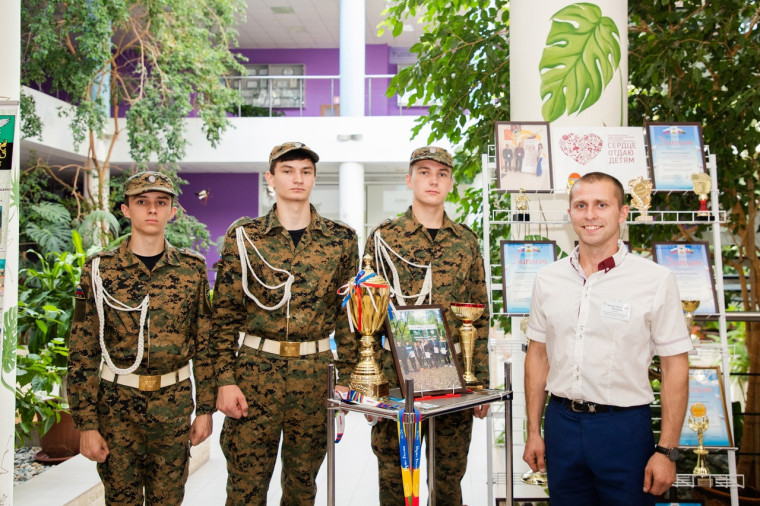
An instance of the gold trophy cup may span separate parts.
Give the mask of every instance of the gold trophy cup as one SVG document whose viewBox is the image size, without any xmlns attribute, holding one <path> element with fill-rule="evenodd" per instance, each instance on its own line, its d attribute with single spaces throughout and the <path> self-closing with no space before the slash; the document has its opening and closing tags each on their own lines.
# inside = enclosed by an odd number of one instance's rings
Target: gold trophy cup
<svg viewBox="0 0 760 506">
<path fill-rule="evenodd" d="M 382 327 L 387 315 L 389 303 L 390 289 L 388 282 L 373 270 L 371 266 L 371 257 L 367 254 L 364 258 L 364 273 L 361 279 L 349 281 L 350 299 L 350 310 L 351 320 L 354 326 L 362 335 L 361 342 L 360 359 L 351 375 L 349 385 L 351 389 L 368 396 L 376 398 L 387 397 L 389 393 L 389 383 L 374 357 L 374 334 Z M 369 274 L 376 274 L 368 279 Z"/>
<path fill-rule="evenodd" d="M 525 188 L 520 188 L 519 194 L 515 196 L 515 207 L 519 212 L 515 214 L 515 221 L 530 221 L 530 214 L 526 212 L 528 208 L 529 199 L 525 192 Z"/>
<path fill-rule="evenodd" d="M 704 433 L 709 427 L 709 420 L 707 416 L 705 404 L 699 403 L 695 403 L 690 407 L 689 426 L 692 430 L 697 431 L 698 439 L 698 447 L 693 451 L 697 456 L 697 460 L 696 465 L 693 470 L 692 474 L 705 477 L 711 475 L 706 463 L 705 456 L 710 452 L 703 447 L 703 437 Z M 705 484 L 698 483 L 698 485 L 705 486 Z M 706 484 L 707 487 L 711 484 Z"/>
<path fill-rule="evenodd" d="M 702 221 L 706 221 L 710 219 L 710 214 L 707 205 L 708 194 L 710 193 L 712 185 L 711 180 L 709 175 L 705 173 L 697 173 L 690 175 L 693 183 L 693 190 L 699 196 L 700 206 L 695 219 Z"/>
<path fill-rule="evenodd" d="M 682 308 L 685 313 L 685 319 L 687 327 L 689 334 L 691 337 L 693 323 L 694 313 L 700 304 L 700 300 L 681 300 Z"/>
<path fill-rule="evenodd" d="M 628 186 L 631 192 L 632 205 L 639 211 L 640 215 L 636 217 L 634 221 L 646 223 L 653 221 L 653 217 L 648 215 L 647 212 L 651 205 L 651 195 L 652 185 L 651 181 L 645 179 L 641 176 L 629 181 Z"/>
<path fill-rule="evenodd" d="M 476 331 L 472 324 L 472 322 L 478 319 L 482 315 L 485 308 L 485 304 L 455 303 L 451 303 L 451 309 L 455 316 L 463 322 L 459 330 L 461 347 L 464 358 L 465 371 L 463 375 L 467 388 L 474 390 L 479 390 L 484 387 L 474 374 L 472 365 L 476 335 Z"/>
</svg>

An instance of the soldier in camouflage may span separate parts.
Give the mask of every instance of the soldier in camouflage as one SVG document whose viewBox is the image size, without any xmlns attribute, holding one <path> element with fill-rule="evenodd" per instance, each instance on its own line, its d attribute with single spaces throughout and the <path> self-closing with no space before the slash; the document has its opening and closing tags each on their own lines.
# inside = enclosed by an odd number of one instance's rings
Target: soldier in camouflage
<svg viewBox="0 0 760 506">
<path fill-rule="evenodd" d="M 197 446 L 211 434 L 214 405 L 213 369 L 208 351 L 211 312 L 208 300 L 209 287 L 204 257 L 191 250 L 174 248 L 165 238 L 165 226 L 176 212 L 174 187 L 169 177 L 157 172 L 141 172 L 127 180 L 124 187 L 125 201 L 121 210 L 131 222 L 132 233 L 117 249 L 100 252 L 87 259 L 76 293 L 68 366 L 68 395 L 75 426 L 81 433 L 80 452 L 95 462 L 105 488 L 106 503 L 113 505 L 161 505 L 182 503 L 188 472 L 189 443 Z M 190 373 L 191 360 L 196 389 L 196 418 L 190 423 L 194 405 Z"/>
<path fill-rule="evenodd" d="M 413 151 L 409 171 L 406 177 L 407 186 L 413 190 L 413 203 L 403 216 L 381 223 L 370 235 L 365 249 L 386 279 L 393 280 L 391 269 L 397 270 L 399 282 L 394 288 L 393 301 L 395 305 L 416 304 L 439 304 L 443 306 L 456 351 L 460 352 L 458 329 L 461 324 L 449 307 L 454 302 L 488 304 L 484 267 L 478 237 L 467 226 L 451 221 L 444 211 L 444 202 L 453 185 L 451 154 L 441 148 L 429 146 Z M 436 417 L 435 427 L 435 481 L 437 504 L 462 505 L 460 481 L 465 473 L 472 429 L 473 409 Z M 372 448 L 378 459 L 380 500 L 381 505 L 397 504 L 403 496 L 397 429 L 395 422 L 382 420 L 372 428 Z M 477 328 L 473 365 L 475 375 L 487 387 L 489 379 L 487 346 L 488 312 L 473 324 Z M 386 339 L 380 361 L 392 388 L 399 387 L 399 382 Z M 487 414 L 488 404 L 474 408 L 474 416 L 482 418 Z M 427 270 L 432 269 L 432 284 L 425 282 Z M 423 438 L 427 435 L 427 424 L 423 425 Z M 400 260 L 392 250 L 406 261 Z"/>
<path fill-rule="evenodd" d="M 226 236 L 217 273 L 214 298 L 213 347 L 218 358 L 215 364 L 218 388 L 217 408 L 227 415 L 220 440 L 228 468 L 227 505 L 265 505 L 282 433 L 282 505 L 310 505 L 314 503 L 316 492 L 315 478 L 326 453 L 326 369 L 333 359 L 328 337 L 334 330 L 338 354 L 336 365 L 343 382 L 347 383 L 358 348 L 354 334 L 350 332 L 337 290 L 354 276 L 358 267 L 358 241 L 355 232 L 347 226 L 321 217 L 308 200 L 315 183 L 318 155 L 302 143 L 290 142 L 275 147 L 270 154 L 270 169 L 265 178 L 276 194 L 276 204 L 267 215 L 254 219 L 242 218 L 231 225 Z"/>
</svg>

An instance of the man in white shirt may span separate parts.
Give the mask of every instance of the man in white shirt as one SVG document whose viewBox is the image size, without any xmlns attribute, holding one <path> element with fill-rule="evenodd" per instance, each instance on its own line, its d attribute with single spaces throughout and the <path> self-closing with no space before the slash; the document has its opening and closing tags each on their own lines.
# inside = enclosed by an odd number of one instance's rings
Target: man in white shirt
<svg viewBox="0 0 760 506">
<path fill-rule="evenodd" d="M 675 277 L 668 269 L 631 254 L 618 238 L 620 224 L 626 221 L 629 210 L 620 181 L 604 173 L 589 173 L 577 181 L 570 192 L 569 216 L 580 241 L 571 256 L 542 269 L 535 280 L 527 335 L 530 341 L 525 364 L 526 409 L 528 420 L 528 435 L 523 458 L 534 471 L 546 471 L 552 504 L 585 505 L 649 505 L 675 481 L 678 442 L 688 400 L 688 352 L 692 347 L 683 317 Z M 654 398 L 648 377 L 648 367 L 654 354 L 659 355 L 662 372 L 661 400 L 662 410 L 661 434 L 656 447 L 652 431 L 650 404 Z M 545 404 L 544 442 L 540 428 Z M 552 393 L 547 405 L 546 392 Z"/>
</svg>

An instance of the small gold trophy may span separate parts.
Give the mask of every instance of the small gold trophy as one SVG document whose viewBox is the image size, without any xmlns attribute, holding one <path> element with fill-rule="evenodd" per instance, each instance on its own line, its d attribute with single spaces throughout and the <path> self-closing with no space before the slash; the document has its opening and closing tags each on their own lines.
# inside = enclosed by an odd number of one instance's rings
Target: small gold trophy
<svg viewBox="0 0 760 506">
<path fill-rule="evenodd" d="M 700 403 L 695 403 L 690 407 L 689 426 L 692 430 L 697 431 L 698 439 L 698 447 L 693 451 L 697 456 L 697 460 L 696 465 L 693 470 L 692 474 L 705 477 L 709 476 L 710 472 L 706 464 L 705 456 L 710 452 L 703 447 L 703 437 L 704 433 L 709 427 L 709 420 L 707 416 L 705 404 Z M 710 483 L 705 484 L 698 482 L 698 486 L 711 486 Z M 707 482 L 711 481 L 708 477 Z"/>
<path fill-rule="evenodd" d="M 350 313 L 353 324 L 362 335 L 361 341 L 360 360 L 350 378 L 349 388 L 365 395 L 376 398 L 389 396 L 389 383 L 378 364 L 374 358 L 374 339 L 373 334 L 382 327 L 388 312 L 390 289 L 388 282 L 373 270 L 371 266 L 371 257 L 367 254 L 364 258 L 364 271 L 356 279 L 349 282 L 350 298 Z"/>
<path fill-rule="evenodd" d="M 652 182 L 640 176 L 629 181 L 628 186 L 631 192 L 632 204 L 639 212 L 641 214 L 635 218 L 636 222 L 648 223 L 653 221 L 653 217 L 648 215 L 647 212 L 651 205 L 651 196 Z"/>
<path fill-rule="evenodd" d="M 693 190 L 699 196 L 700 206 L 695 219 L 702 221 L 706 221 L 710 219 L 710 214 L 707 205 L 708 194 L 710 193 L 712 185 L 711 180 L 709 175 L 705 173 L 697 173 L 690 175 L 693 183 Z"/>
<path fill-rule="evenodd" d="M 457 303 L 451 303 L 451 310 L 463 323 L 459 330 L 461 347 L 464 358 L 465 370 L 463 375 L 467 388 L 474 390 L 480 390 L 484 387 L 477 379 L 473 372 L 472 361 L 473 363 L 474 346 L 476 335 L 476 331 L 472 324 L 472 322 L 480 318 L 485 308 L 485 304 Z"/>
<path fill-rule="evenodd" d="M 700 300 L 681 300 L 682 308 L 685 313 L 685 319 L 688 331 L 690 336 L 692 335 L 692 330 L 694 314 L 693 314 L 700 305 Z"/>
<path fill-rule="evenodd" d="M 528 208 L 528 203 L 529 199 L 525 192 L 525 188 L 520 188 L 519 194 L 515 196 L 515 208 L 519 211 L 515 216 L 515 221 L 530 221 L 530 214 L 526 212 Z"/>
<path fill-rule="evenodd" d="M 535 485 L 539 486 L 546 487 L 548 483 L 547 480 L 547 475 L 545 472 L 537 471 L 529 471 L 521 475 L 521 481 L 526 484 L 531 485 Z"/>
</svg>

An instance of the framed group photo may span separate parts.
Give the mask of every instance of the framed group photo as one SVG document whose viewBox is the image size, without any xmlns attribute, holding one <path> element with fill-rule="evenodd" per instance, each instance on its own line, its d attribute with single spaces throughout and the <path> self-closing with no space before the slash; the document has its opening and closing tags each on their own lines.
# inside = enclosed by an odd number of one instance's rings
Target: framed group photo
<svg viewBox="0 0 760 506">
<path fill-rule="evenodd" d="M 553 189 L 550 150 L 549 123 L 544 122 L 495 122 L 495 136 L 497 175 L 497 187 L 502 191 L 515 193 L 523 190 L 530 193 L 543 192 L 549 192 Z"/>
<path fill-rule="evenodd" d="M 422 305 L 397 307 L 389 313 L 389 317 L 386 321 L 386 330 L 394 360 L 402 394 L 406 398 L 406 379 L 414 379 L 414 397 L 452 393 L 465 393 L 466 389 L 460 365 L 453 347 L 447 323 L 445 319 L 443 307 L 439 305 Z"/>
<path fill-rule="evenodd" d="M 718 313 L 717 299 L 715 290 L 709 246 L 707 242 L 655 242 L 652 249 L 654 261 L 670 269 L 675 275 L 680 294 L 681 300 L 699 301 L 699 305 L 693 313 L 695 315 L 710 315 Z"/>
<path fill-rule="evenodd" d="M 692 174 L 706 172 L 706 165 L 702 137 L 701 125 L 697 123 L 647 123 L 646 128 L 649 150 L 649 157 L 652 170 L 652 180 L 654 189 L 661 191 L 689 191 L 693 190 Z"/>
<path fill-rule="evenodd" d="M 534 281 L 540 268 L 556 261 L 556 241 L 512 241 L 502 240 L 500 244 L 502 267 L 502 273 L 504 312 L 508 314 L 529 314 Z"/>
</svg>

